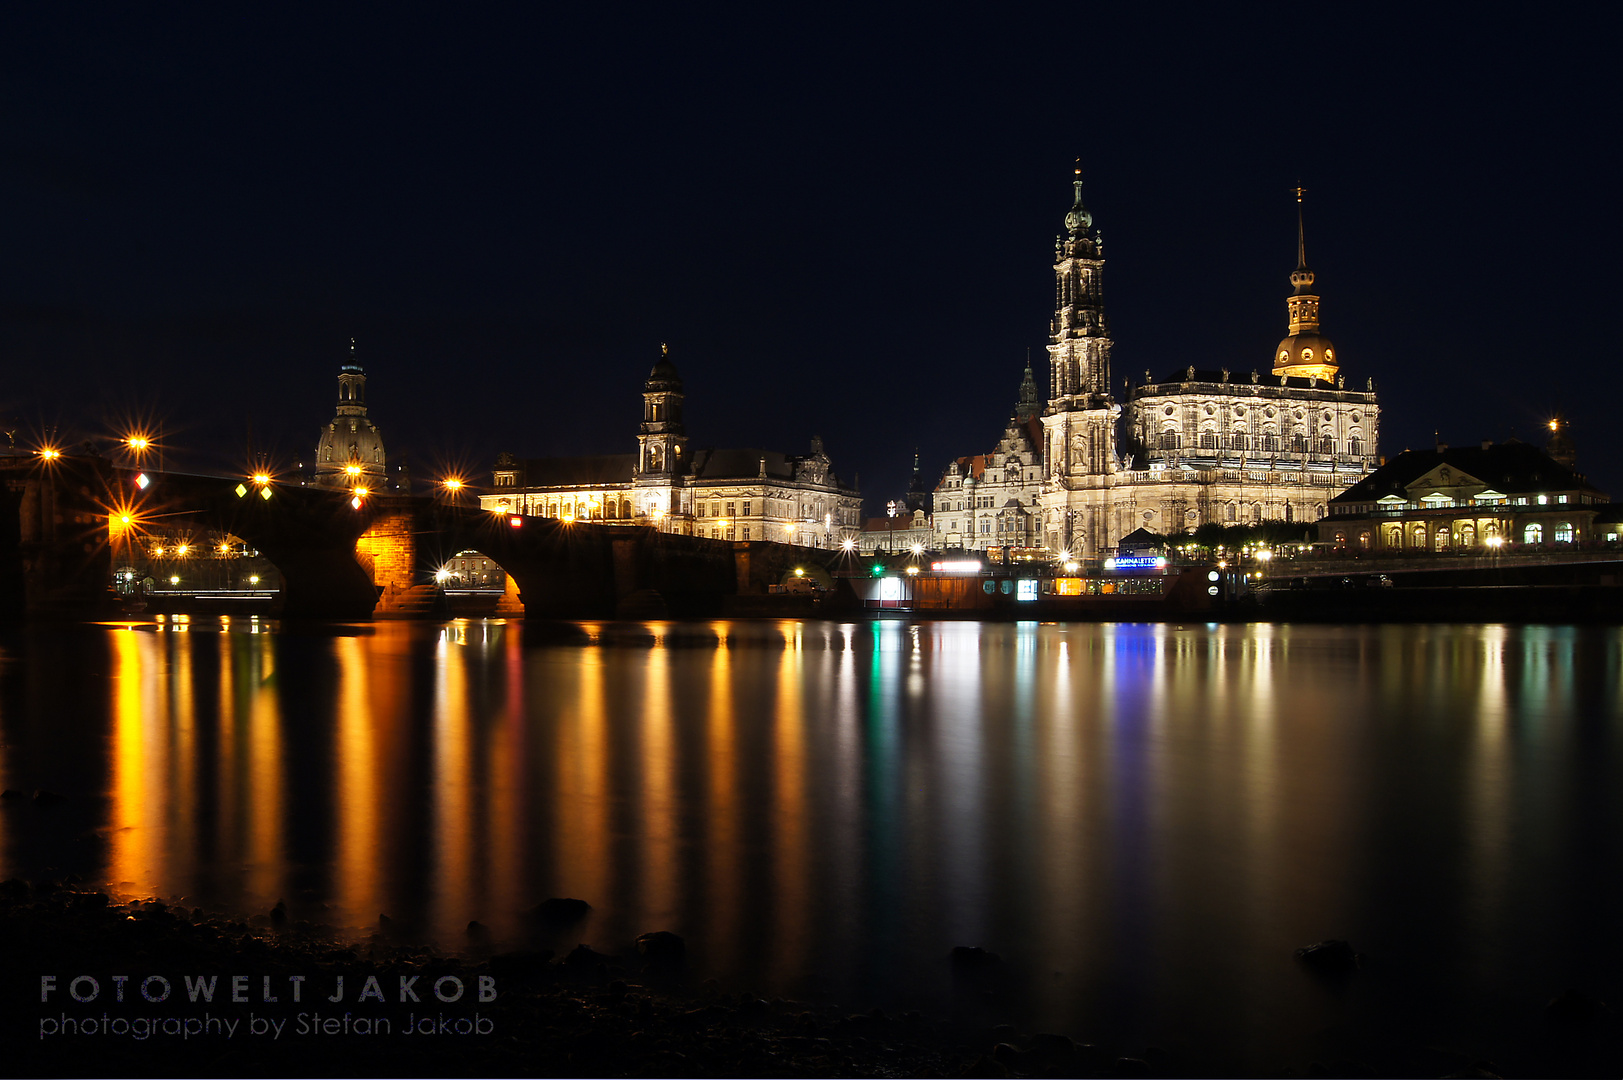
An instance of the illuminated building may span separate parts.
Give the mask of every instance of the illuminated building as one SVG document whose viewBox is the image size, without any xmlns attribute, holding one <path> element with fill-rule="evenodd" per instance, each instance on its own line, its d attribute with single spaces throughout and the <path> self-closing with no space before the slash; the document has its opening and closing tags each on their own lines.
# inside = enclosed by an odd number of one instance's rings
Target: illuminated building
<svg viewBox="0 0 1623 1080">
<path fill-rule="evenodd" d="M 1024 553 L 1041 546 L 1039 504 L 1044 482 L 1043 455 L 1044 433 L 1034 376 L 1028 361 L 1020 390 L 1020 397 L 997 446 L 990 453 L 958 458 L 947 467 L 934 492 L 933 536 L 931 547 L 936 550 L 964 550 Z"/>
<path fill-rule="evenodd" d="M 645 382 L 636 453 L 520 460 L 507 453 L 498 458 L 491 492 L 480 496 L 481 507 L 494 511 L 621 525 L 652 526 L 664 531 L 731 540 L 769 540 L 831 549 L 860 527 L 860 495 L 840 483 L 819 438 L 813 437 L 809 455 L 798 456 L 758 449 L 691 450 L 683 421 L 683 383 L 674 365 L 664 353 Z"/>
<path fill-rule="evenodd" d="M 385 453 L 381 432 L 368 416 L 365 401 L 365 376 L 361 367 L 354 363 L 354 342 L 352 338 L 350 362 L 342 366 L 338 377 L 339 389 L 336 417 L 323 429 L 316 451 L 315 483 L 320 486 L 341 488 L 368 487 L 374 491 L 383 489 L 385 474 Z"/>
<path fill-rule="evenodd" d="M 1312 522 L 1325 515 L 1330 497 L 1365 477 L 1376 466 L 1379 409 L 1372 381 L 1363 390 L 1347 389 L 1333 345 L 1319 331 L 1319 297 L 1312 289 L 1315 275 L 1306 266 L 1298 190 L 1298 262 L 1287 303 L 1289 334 L 1272 353 L 1269 375 L 1213 370 L 1183 356 L 1169 375 L 1158 380 L 1149 373 L 1118 402 L 1111 391 L 1111 342 L 1102 294 L 1103 246 L 1082 199 L 1080 177 L 1074 181 L 1075 200 L 1065 219 L 1066 233 L 1055 241 L 1056 311 L 1051 328 L 1049 401 L 1042 417 L 1044 485 L 1041 495 L 1040 542 L 1050 550 L 1090 559 L 1107 555 L 1119 538 L 1140 527 L 1173 536 L 1209 522 L 1235 524 L 1269 520 Z"/>
<path fill-rule="evenodd" d="M 1451 448 L 1441 444 L 1431 451 L 1405 451 L 1330 502 L 1330 514 L 1318 523 L 1319 541 L 1335 552 L 1475 553 L 1530 547 L 1568 546 L 1596 540 L 1617 539 L 1608 498 L 1571 468 L 1571 444 L 1558 429 L 1550 449 L 1568 458 L 1566 462 L 1514 438 L 1498 444 Z"/>
<path fill-rule="evenodd" d="M 921 553 L 939 549 L 928 515 L 923 509 L 909 511 L 903 506 L 895 506 L 896 513 L 885 516 L 866 519 L 857 540 L 858 554 L 890 553 L 897 554 Z"/>
</svg>

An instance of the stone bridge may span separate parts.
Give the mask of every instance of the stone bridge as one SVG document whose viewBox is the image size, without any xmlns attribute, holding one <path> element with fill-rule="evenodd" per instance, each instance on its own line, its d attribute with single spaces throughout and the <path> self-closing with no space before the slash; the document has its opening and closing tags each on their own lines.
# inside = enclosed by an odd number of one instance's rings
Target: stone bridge
<svg viewBox="0 0 1623 1080">
<path fill-rule="evenodd" d="M 371 495 L 354 507 L 349 491 L 272 484 L 269 498 L 239 478 L 147 472 L 148 487 L 136 487 L 137 472 L 98 457 L 63 457 L 48 462 L 32 456 L 0 460 L 0 617 L 92 617 L 117 610 L 117 598 L 109 592 L 115 563 L 146 531 L 182 524 L 196 531 L 234 534 L 276 566 L 285 580 L 280 617 L 353 620 L 430 613 L 435 571 L 459 551 L 475 549 L 494 560 L 508 575 L 507 613 L 547 618 L 704 617 L 720 614 L 728 597 L 763 594 L 795 566 L 828 559 L 833 553 L 762 541 L 741 543 L 656 532 L 651 529 L 492 514 L 429 495 Z"/>
</svg>

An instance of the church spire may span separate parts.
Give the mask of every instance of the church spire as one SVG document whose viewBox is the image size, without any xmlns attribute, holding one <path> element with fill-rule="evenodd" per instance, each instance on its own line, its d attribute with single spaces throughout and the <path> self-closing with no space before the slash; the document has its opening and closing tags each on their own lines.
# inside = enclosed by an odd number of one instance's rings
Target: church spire
<svg viewBox="0 0 1623 1080">
<path fill-rule="evenodd" d="M 1065 216 L 1066 234 L 1055 239 L 1056 310 L 1051 326 L 1050 346 L 1051 402 L 1063 399 L 1110 399 L 1109 330 L 1102 297 L 1103 251 L 1091 214 L 1083 203 L 1081 170 L 1079 161 L 1073 172 L 1074 203 Z M 1089 407 L 1076 400 L 1064 408 Z"/>
<path fill-rule="evenodd" d="M 1310 293 L 1314 280 L 1314 274 L 1307 266 L 1305 259 L 1305 235 L 1303 223 L 1303 198 L 1306 190 L 1300 184 L 1294 189 L 1298 211 L 1298 265 L 1289 278 L 1297 295 L 1306 295 Z M 1316 328 L 1316 311 L 1317 307 L 1316 302 L 1313 306 L 1313 314 Z M 1293 325 L 1293 333 L 1299 332 Z M 1296 317 L 1294 310 L 1291 317 Z"/>
<path fill-rule="evenodd" d="M 1079 231 L 1085 233 L 1092 225 L 1092 216 L 1083 203 L 1082 192 L 1083 183 L 1081 175 L 1080 161 L 1078 157 L 1075 165 L 1073 182 L 1074 196 L 1073 205 L 1066 215 L 1065 224 L 1070 236 L 1074 239 Z"/>
<path fill-rule="evenodd" d="M 1299 185 L 1294 190 L 1298 212 L 1298 264 L 1289 277 L 1294 291 L 1287 298 L 1288 336 L 1276 347 L 1273 366 L 1273 374 L 1334 382 L 1339 369 L 1332 343 L 1321 335 L 1319 314 L 1320 298 L 1313 289 L 1315 274 L 1306 266 L 1302 203 L 1305 189 Z"/>
<path fill-rule="evenodd" d="M 1030 359 L 1030 350 L 1028 349 L 1023 376 L 1020 386 L 1019 396 L 1015 413 L 1019 420 L 1023 422 L 1040 413 L 1041 407 L 1038 398 L 1034 375 Z"/>
</svg>

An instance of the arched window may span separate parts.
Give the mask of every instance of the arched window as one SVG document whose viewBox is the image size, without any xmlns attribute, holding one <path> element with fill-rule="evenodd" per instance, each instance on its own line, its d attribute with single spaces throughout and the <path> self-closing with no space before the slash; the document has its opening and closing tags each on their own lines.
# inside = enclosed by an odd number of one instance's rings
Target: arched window
<svg viewBox="0 0 1623 1080">
<path fill-rule="evenodd" d="M 1237 504 L 1231 501 L 1225 505 L 1224 520 L 1231 523 L 1236 522 L 1237 518 Z"/>
<path fill-rule="evenodd" d="M 1439 552 L 1446 551 L 1449 546 L 1450 536 L 1449 531 L 1446 526 L 1438 529 L 1434 537 L 1433 549 Z"/>
<path fill-rule="evenodd" d="M 1474 546 L 1476 539 L 1476 529 L 1474 523 L 1463 523 L 1460 528 L 1460 536 L 1461 546 L 1466 547 Z"/>
<path fill-rule="evenodd" d="M 1334 453 L 1333 445 L 1333 439 L 1329 436 L 1323 436 L 1320 440 L 1320 445 L 1319 450 L 1322 455 L 1330 455 Z"/>
<path fill-rule="evenodd" d="M 1362 451 L 1360 436 L 1354 435 L 1348 439 L 1348 453 L 1353 456 L 1360 456 Z"/>
<path fill-rule="evenodd" d="M 1543 528 L 1541 524 L 1537 523 L 1530 523 L 1525 527 L 1523 541 L 1528 544 L 1537 544 L 1542 543 L 1543 537 Z"/>
<path fill-rule="evenodd" d="M 1573 527 L 1571 522 L 1560 522 L 1555 525 L 1553 533 L 1553 541 L 1560 543 L 1571 543 L 1574 539 L 1574 534 Z"/>
</svg>

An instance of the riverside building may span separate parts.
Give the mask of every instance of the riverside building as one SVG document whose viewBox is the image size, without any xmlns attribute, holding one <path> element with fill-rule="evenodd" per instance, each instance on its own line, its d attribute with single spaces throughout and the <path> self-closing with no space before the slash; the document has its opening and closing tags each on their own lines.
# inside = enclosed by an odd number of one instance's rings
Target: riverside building
<svg viewBox="0 0 1623 1080">
<path fill-rule="evenodd" d="M 1298 260 L 1286 302 L 1288 334 L 1272 352 L 1267 374 L 1213 369 L 1191 356 L 1157 379 L 1151 371 L 1119 401 L 1112 390 L 1112 343 L 1103 297 L 1104 245 L 1082 200 L 1082 180 L 1074 179 L 1074 200 L 1055 248 L 1056 308 L 1051 326 L 1049 395 L 1041 417 L 1041 486 L 1037 501 L 1036 541 L 1053 554 L 1086 559 L 1103 558 L 1124 535 L 1141 528 L 1172 536 L 1209 522 L 1238 524 L 1269 520 L 1314 522 L 1325 515 L 1330 498 L 1367 476 L 1377 463 L 1379 407 L 1371 379 L 1361 388 L 1348 387 L 1339 354 L 1320 328 L 1320 302 L 1306 258 L 1298 188 Z"/>
<path fill-rule="evenodd" d="M 637 432 L 635 453 L 522 460 L 504 452 L 496 461 L 491 492 L 480 496 L 481 507 L 494 511 L 618 525 L 654 527 L 663 531 L 738 541 L 765 540 L 832 549 L 861 529 L 861 500 L 856 488 L 842 485 L 819 437 L 812 438 L 809 453 L 799 456 L 771 450 L 692 448 L 683 419 L 684 384 L 665 350 L 644 384 L 642 421 Z"/>
</svg>

